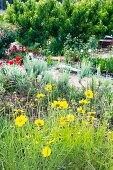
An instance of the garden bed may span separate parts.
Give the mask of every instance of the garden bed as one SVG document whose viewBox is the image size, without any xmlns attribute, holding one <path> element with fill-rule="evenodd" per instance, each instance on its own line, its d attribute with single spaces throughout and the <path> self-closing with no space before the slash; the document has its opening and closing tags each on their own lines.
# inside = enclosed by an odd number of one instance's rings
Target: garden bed
<svg viewBox="0 0 113 170">
<path fill-rule="evenodd" d="M 0 15 L 0 170 L 90 170 L 113 170 L 113 59 L 112 48 L 110 52 L 98 51 L 98 39 L 104 35 L 112 32 L 112 10 L 113 4 L 109 1 L 100 3 L 98 0 L 93 1 L 87 0 L 87 6 L 85 1 L 74 2 L 70 0 L 61 2 L 55 0 L 33 1 L 29 0 L 25 2 L 16 0 L 13 5 L 8 5 L 7 11 Z"/>
</svg>

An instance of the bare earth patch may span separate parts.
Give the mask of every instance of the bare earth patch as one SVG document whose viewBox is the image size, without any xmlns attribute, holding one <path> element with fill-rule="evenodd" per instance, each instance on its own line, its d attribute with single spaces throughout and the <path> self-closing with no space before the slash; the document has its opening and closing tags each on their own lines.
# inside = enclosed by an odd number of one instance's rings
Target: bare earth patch
<svg viewBox="0 0 113 170">
<path fill-rule="evenodd" d="M 75 74 L 71 74 L 70 76 L 69 83 L 71 86 L 76 86 L 74 87 L 82 88 L 82 86 L 87 87 L 90 82 L 91 82 L 91 78 L 86 77 L 82 79 L 81 84 L 79 81 L 79 76 Z M 54 79 L 56 79 L 63 74 L 58 70 L 53 70 L 52 73 Z"/>
</svg>

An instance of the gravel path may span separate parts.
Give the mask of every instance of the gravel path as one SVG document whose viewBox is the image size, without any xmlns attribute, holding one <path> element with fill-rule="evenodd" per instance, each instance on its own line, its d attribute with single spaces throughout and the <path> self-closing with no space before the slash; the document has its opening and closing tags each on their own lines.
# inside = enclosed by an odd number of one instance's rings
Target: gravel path
<svg viewBox="0 0 113 170">
<path fill-rule="evenodd" d="M 80 79 L 78 75 L 76 74 L 71 74 L 69 80 L 69 84 L 72 86 L 74 86 L 81 89 L 81 88 L 85 87 L 86 89 L 89 85 L 90 84 L 92 83 L 92 77 L 94 81 L 98 86 L 98 84 L 101 80 L 102 83 L 108 82 L 109 81 L 108 85 L 109 83 L 112 84 L 113 84 L 113 79 L 109 78 L 111 77 L 106 77 L 100 76 L 100 77 L 95 75 L 90 77 L 86 77 L 82 78 L 81 82 L 80 84 Z M 54 79 L 56 79 L 60 76 L 62 76 L 62 73 L 58 70 L 52 70 L 52 74 Z"/>
<path fill-rule="evenodd" d="M 82 88 L 82 86 L 87 87 L 90 82 L 91 82 L 91 78 L 86 77 L 82 79 L 81 84 L 79 81 L 79 76 L 75 74 L 71 74 L 70 76 L 69 83 L 71 86 L 76 86 L 74 87 Z M 52 73 L 54 79 L 56 79 L 63 74 L 58 70 L 53 70 Z"/>
</svg>

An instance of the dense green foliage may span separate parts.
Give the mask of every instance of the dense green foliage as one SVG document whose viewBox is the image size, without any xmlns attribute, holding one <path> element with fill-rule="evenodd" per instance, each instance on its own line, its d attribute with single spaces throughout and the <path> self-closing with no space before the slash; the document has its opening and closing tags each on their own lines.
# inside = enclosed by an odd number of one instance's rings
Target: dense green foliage
<svg viewBox="0 0 113 170">
<path fill-rule="evenodd" d="M 92 65 L 96 67 L 100 67 L 100 69 L 101 73 L 105 73 L 103 72 L 109 73 L 113 73 L 113 58 L 112 57 L 110 58 L 93 58 L 91 59 Z"/>
<path fill-rule="evenodd" d="M 28 45 L 34 44 L 36 42 L 40 43 L 41 46 L 47 45 L 48 40 L 52 41 L 49 45 L 50 49 L 53 53 L 57 53 L 61 52 L 64 43 L 67 35 L 70 33 L 73 37 L 79 37 L 77 38 L 84 40 L 82 41 L 87 41 L 90 37 L 91 35 L 95 35 L 98 37 L 103 36 L 106 34 L 112 34 L 113 20 L 112 18 L 113 14 L 113 0 L 106 1 L 102 0 L 101 3 L 99 0 L 95 0 L 89 1 L 91 0 L 78 1 L 64 0 L 66 1 L 59 2 L 56 0 L 46 0 L 44 1 L 42 0 L 38 2 L 35 0 L 29 0 L 25 3 L 20 0 L 14 0 L 14 4 L 12 5 L 8 5 L 7 14 L 6 18 L 10 22 L 14 24 L 18 24 L 20 26 L 19 33 L 19 39 L 23 44 Z"/>
</svg>

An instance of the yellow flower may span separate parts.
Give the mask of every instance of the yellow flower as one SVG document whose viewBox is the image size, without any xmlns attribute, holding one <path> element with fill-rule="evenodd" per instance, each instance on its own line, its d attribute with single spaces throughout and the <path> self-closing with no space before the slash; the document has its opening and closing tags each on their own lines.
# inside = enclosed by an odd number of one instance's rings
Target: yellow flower
<svg viewBox="0 0 113 170">
<path fill-rule="evenodd" d="M 52 85 L 46 85 L 45 90 L 47 91 L 51 91 L 52 89 Z"/>
<path fill-rule="evenodd" d="M 34 124 L 37 126 L 44 126 L 44 120 L 40 119 L 36 119 L 38 120 L 35 120 Z"/>
<path fill-rule="evenodd" d="M 37 94 L 38 95 L 35 97 L 39 99 L 44 97 L 46 95 L 44 94 L 41 93 Z"/>
<path fill-rule="evenodd" d="M 95 112 L 88 112 L 88 115 L 93 116 L 97 113 Z"/>
<path fill-rule="evenodd" d="M 81 107 L 83 106 L 81 106 L 77 108 L 77 112 L 79 112 L 83 114 L 85 113 L 85 110 Z"/>
<path fill-rule="evenodd" d="M 47 146 L 48 147 L 43 148 L 42 153 L 43 157 L 49 157 L 51 153 L 51 148 Z"/>
<path fill-rule="evenodd" d="M 79 104 L 88 104 L 90 102 L 85 99 L 83 99 L 79 101 Z"/>
<path fill-rule="evenodd" d="M 83 110 L 82 106 L 81 106 L 77 108 L 77 112 L 81 112 Z"/>
<path fill-rule="evenodd" d="M 65 109 L 68 108 L 68 104 L 66 100 L 62 101 L 61 100 L 60 105 L 61 109 Z"/>
<path fill-rule="evenodd" d="M 54 101 L 52 104 L 52 108 L 60 108 L 61 104 L 60 101 Z"/>
<path fill-rule="evenodd" d="M 94 97 L 94 93 L 90 90 L 86 90 L 88 91 L 85 91 L 85 94 L 86 98 L 90 98 L 90 99 Z"/>
<path fill-rule="evenodd" d="M 68 104 L 66 100 L 62 101 L 54 101 L 52 104 L 52 108 L 57 108 L 64 109 L 68 108 Z"/>
<path fill-rule="evenodd" d="M 73 114 L 69 114 L 66 116 L 66 120 L 69 122 L 73 122 L 75 118 Z"/>
<path fill-rule="evenodd" d="M 63 125 L 61 126 L 65 125 L 66 121 L 66 118 L 65 117 L 61 117 L 60 120 L 60 125 Z"/>
<path fill-rule="evenodd" d="M 22 115 L 18 116 L 14 121 L 16 126 L 22 127 L 28 120 L 28 118 L 26 116 Z"/>
</svg>

